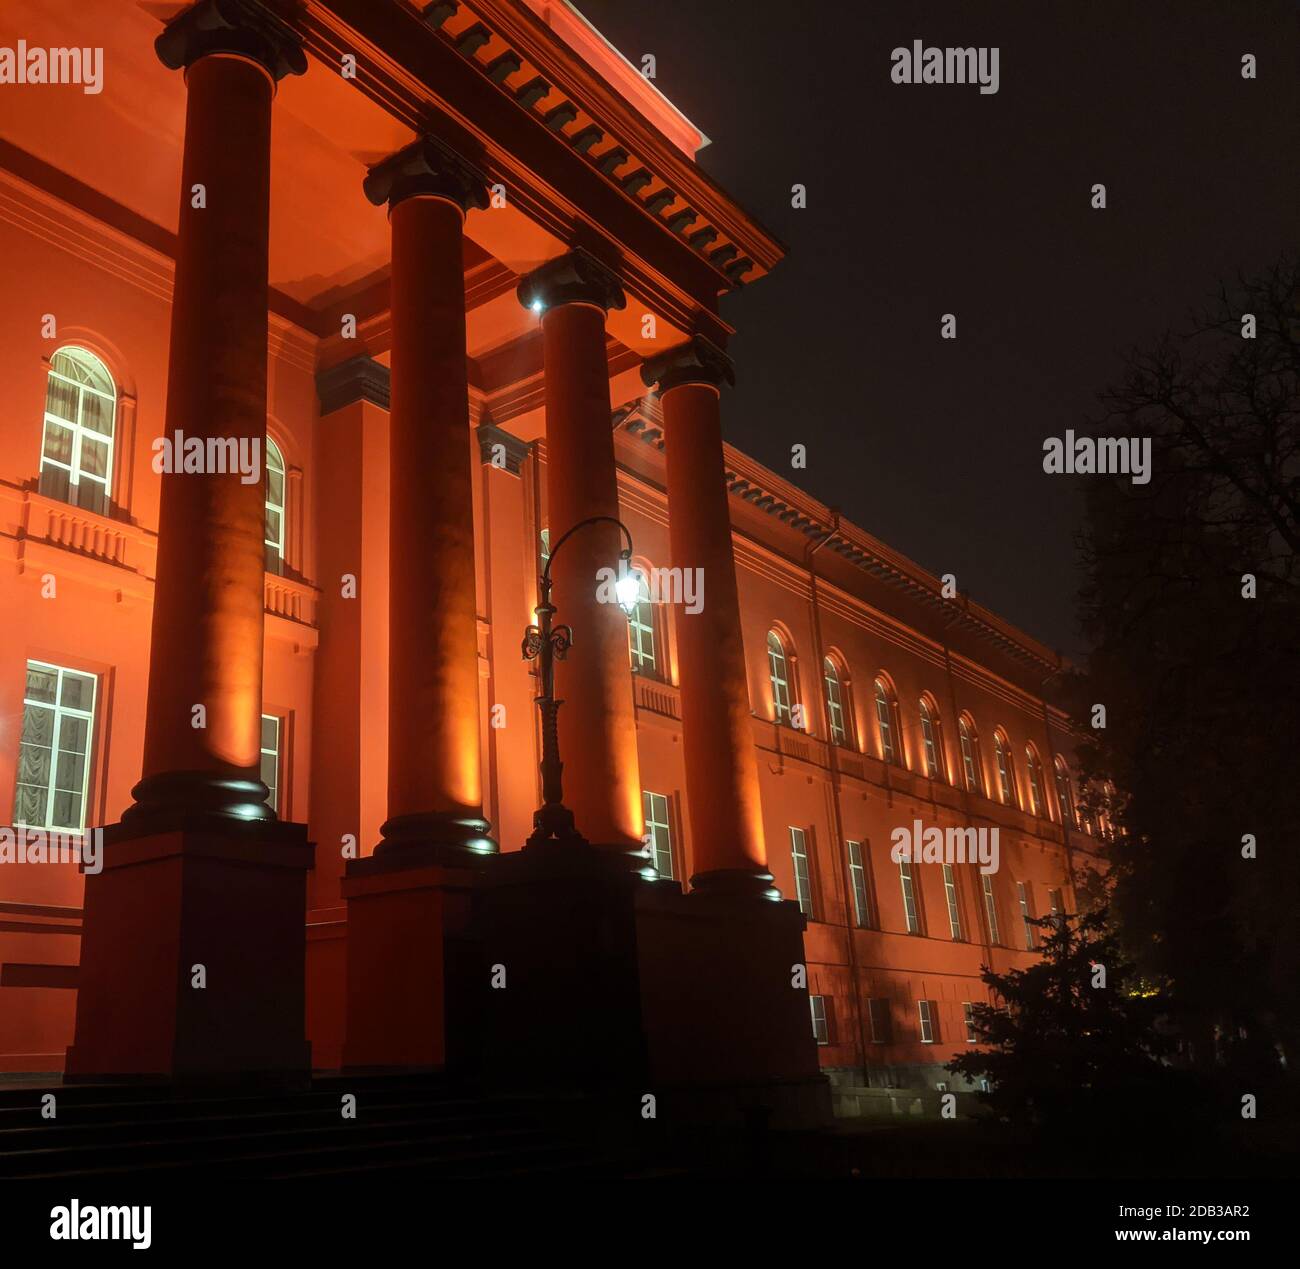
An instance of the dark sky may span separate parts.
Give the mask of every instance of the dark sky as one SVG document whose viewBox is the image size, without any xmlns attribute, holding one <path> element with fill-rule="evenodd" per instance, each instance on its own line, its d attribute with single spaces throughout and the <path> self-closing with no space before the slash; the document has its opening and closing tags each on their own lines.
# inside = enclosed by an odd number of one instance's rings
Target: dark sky
<svg viewBox="0 0 1300 1269">
<path fill-rule="evenodd" d="M 653 52 L 659 88 L 712 139 L 699 162 L 791 250 L 774 274 L 724 301 L 740 383 L 725 402 L 726 438 L 936 573 L 954 572 L 961 588 L 1054 647 L 1077 655 L 1075 535 L 1081 506 L 1070 478 L 1042 473 L 1042 442 L 1097 415 L 1096 393 L 1119 374 L 1121 352 L 1180 322 L 1226 276 L 1257 269 L 1296 247 L 1300 96 L 1294 0 L 984 0 L 980 3 L 920 0 L 576 0 L 581 11 L 636 65 Z M 982 96 L 974 86 L 892 84 L 890 52 L 917 39 L 928 45 L 1000 47 L 1000 91 Z M 808 446 L 808 470 L 790 470 L 790 445 Z M 941 314 L 957 315 L 957 341 L 939 339 Z M 1107 210 L 1089 208 L 1093 183 L 1107 185 Z M 808 186 L 807 210 L 790 208 L 793 183 Z M 1257 55 L 1258 79 L 1241 79 L 1242 54 Z"/>
</svg>

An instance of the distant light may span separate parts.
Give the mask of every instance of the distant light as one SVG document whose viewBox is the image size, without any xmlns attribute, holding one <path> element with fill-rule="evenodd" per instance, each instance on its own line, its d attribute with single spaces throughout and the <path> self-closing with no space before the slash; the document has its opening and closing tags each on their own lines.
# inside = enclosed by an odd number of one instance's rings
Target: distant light
<svg viewBox="0 0 1300 1269">
<path fill-rule="evenodd" d="M 535 313 L 540 313 L 543 309 L 543 302 L 539 299 L 535 299 L 531 304 L 531 310 Z"/>
</svg>

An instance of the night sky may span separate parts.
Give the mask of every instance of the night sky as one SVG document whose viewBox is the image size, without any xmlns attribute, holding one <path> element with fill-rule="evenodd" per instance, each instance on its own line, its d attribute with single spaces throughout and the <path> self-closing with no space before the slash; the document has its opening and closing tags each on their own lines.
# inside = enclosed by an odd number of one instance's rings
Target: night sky
<svg viewBox="0 0 1300 1269">
<path fill-rule="evenodd" d="M 1043 441 L 1098 416 L 1097 392 L 1120 375 L 1122 352 L 1174 325 L 1238 268 L 1251 273 L 1296 248 L 1300 100 L 1294 0 L 1106 0 L 958 3 L 837 0 L 577 0 L 578 8 L 636 65 L 653 52 L 658 86 L 711 140 L 699 163 L 790 248 L 774 274 L 724 301 L 739 382 L 724 404 L 727 439 L 935 573 L 954 572 L 962 589 L 1055 648 L 1078 656 L 1076 535 L 1082 505 L 1071 478 L 1042 473 Z M 890 52 L 918 38 L 927 45 L 1000 47 L 1000 91 L 982 96 L 975 86 L 892 84 Z M 808 469 L 790 470 L 790 445 L 807 445 Z M 958 339 L 940 340 L 942 314 L 956 314 Z M 1091 210 L 1091 186 L 1106 184 L 1108 209 Z M 807 185 L 808 209 L 791 209 L 790 187 Z M 1257 56 L 1257 79 L 1241 78 L 1242 54 Z"/>
</svg>

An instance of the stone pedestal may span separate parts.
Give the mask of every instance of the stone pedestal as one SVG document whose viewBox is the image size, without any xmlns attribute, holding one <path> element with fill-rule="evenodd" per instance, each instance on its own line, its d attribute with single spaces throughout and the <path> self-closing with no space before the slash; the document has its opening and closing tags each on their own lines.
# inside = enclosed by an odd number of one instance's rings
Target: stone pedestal
<svg viewBox="0 0 1300 1269">
<path fill-rule="evenodd" d="M 432 853 L 423 861 L 404 852 L 397 862 L 391 855 L 377 855 L 349 864 L 342 885 L 347 908 L 347 1006 L 343 1066 L 353 1070 L 436 1070 L 462 1064 L 448 1043 L 449 1029 L 464 1043 L 474 1034 L 474 1019 L 464 1014 L 465 1002 L 457 990 L 472 981 L 466 944 L 473 871 L 439 865 Z"/>
<path fill-rule="evenodd" d="M 192 828 L 141 834 L 119 825 L 106 829 L 102 872 L 87 875 L 75 1039 L 67 1054 L 67 1078 L 158 1077 L 173 1079 L 238 1077 L 307 1078 L 312 1067 L 304 1022 L 306 877 L 314 855 L 303 824 L 251 824 L 246 831 Z"/>
<path fill-rule="evenodd" d="M 806 987 L 793 987 L 803 956 L 804 919 L 795 904 L 745 896 L 683 894 L 676 882 L 646 879 L 614 852 L 551 843 L 489 859 L 473 902 L 473 929 L 477 946 L 477 1023 L 482 1042 L 480 1067 L 488 1081 L 535 1089 L 567 1089 L 635 1096 L 653 1093 L 664 1116 L 680 1122 L 741 1123 L 758 1109 L 772 1126 L 810 1126 L 830 1119 L 829 1087 L 819 1072 Z"/>
</svg>

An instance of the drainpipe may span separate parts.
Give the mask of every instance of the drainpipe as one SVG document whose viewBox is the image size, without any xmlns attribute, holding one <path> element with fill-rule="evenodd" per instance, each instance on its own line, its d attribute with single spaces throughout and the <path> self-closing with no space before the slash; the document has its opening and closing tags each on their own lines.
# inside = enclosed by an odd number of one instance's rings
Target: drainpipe
<svg viewBox="0 0 1300 1269">
<path fill-rule="evenodd" d="M 830 734 L 829 720 L 827 716 L 827 750 L 829 755 L 832 792 L 832 809 L 838 854 L 841 860 L 839 876 L 844 907 L 853 1007 L 856 1019 L 863 1080 L 867 1082 L 867 1050 L 859 969 L 856 952 L 856 923 L 852 916 L 852 883 L 843 823 L 841 800 L 841 780 L 838 750 Z M 824 716 L 826 712 L 824 676 L 824 656 L 816 572 L 813 558 L 837 533 L 840 520 L 839 509 L 831 508 L 832 527 L 815 545 L 810 541 L 805 547 L 804 565 L 809 577 L 811 611 L 815 661 L 814 675 L 822 680 L 819 690 Z M 856 719 L 846 719 L 854 724 L 854 736 L 856 740 Z"/>
</svg>

